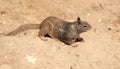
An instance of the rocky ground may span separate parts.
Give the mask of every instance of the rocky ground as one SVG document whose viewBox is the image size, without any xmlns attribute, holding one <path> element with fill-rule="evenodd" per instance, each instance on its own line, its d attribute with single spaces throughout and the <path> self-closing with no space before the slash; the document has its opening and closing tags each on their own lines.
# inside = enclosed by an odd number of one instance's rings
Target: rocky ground
<svg viewBox="0 0 120 69">
<path fill-rule="evenodd" d="M 58 40 L 47 38 L 47 41 L 43 41 L 37 37 L 38 33 L 38 30 L 29 30 L 21 33 L 15 36 L 1 36 L 0 39 L 0 69 L 120 69 L 120 0 L 0 0 L 0 33 L 7 33 L 15 29 L 21 25 L 31 23 L 37 24 L 42 22 L 42 20 L 49 16 L 54 16 L 58 17 L 67 21 L 75 21 L 78 16 L 83 20 L 89 22 L 90 25 L 92 25 L 92 29 L 89 31 L 82 34 L 80 36 L 84 38 L 85 42 L 73 43 L 75 44 L 70 45 L 66 45 Z"/>
</svg>

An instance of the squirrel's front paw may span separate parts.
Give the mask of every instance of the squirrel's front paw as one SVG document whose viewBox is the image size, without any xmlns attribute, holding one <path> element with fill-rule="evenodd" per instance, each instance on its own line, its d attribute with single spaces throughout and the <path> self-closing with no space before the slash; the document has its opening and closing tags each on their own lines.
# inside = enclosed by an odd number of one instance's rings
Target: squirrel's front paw
<svg viewBox="0 0 120 69">
<path fill-rule="evenodd" d="M 82 38 L 76 38 L 75 42 L 84 42 L 84 39 Z"/>
</svg>

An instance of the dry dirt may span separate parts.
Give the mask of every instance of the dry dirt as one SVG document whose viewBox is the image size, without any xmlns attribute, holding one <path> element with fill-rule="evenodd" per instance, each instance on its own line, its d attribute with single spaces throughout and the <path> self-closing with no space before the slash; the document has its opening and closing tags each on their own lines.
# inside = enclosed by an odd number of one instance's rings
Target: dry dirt
<svg viewBox="0 0 120 69">
<path fill-rule="evenodd" d="M 120 0 L 0 0 L 0 33 L 7 33 L 15 29 L 21 25 L 31 23 L 41 23 L 42 20 L 49 16 L 54 16 L 58 17 L 67 21 L 72 21 L 76 20 L 76 19 L 79 15 L 81 19 L 87 21 L 91 26 L 92 24 L 92 29 L 89 31 L 82 34 L 80 36 L 84 38 L 85 42 L 82 42 L 76 43 L 72 45 L 66 45 L 58 40 L 47 38 L 47 41 L 43 41 L 37 37 L 38 33 L 38 30 L 29 30 L 19 34 L 15 36 L 1 36 L 0 39 L 0 69 L 120 69 Z"/>
</svg>

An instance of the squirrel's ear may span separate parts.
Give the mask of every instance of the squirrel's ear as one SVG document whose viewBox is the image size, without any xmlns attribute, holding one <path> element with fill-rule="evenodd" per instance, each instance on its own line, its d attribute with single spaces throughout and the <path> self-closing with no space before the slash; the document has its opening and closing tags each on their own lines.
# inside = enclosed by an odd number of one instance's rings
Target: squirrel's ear
<svg viewBox="0 0 120 69">
<path fill-rule="evenodd" d="M 80 24 L 81 19 L 78 17 L 77 20 L 78 23 Z"/>
</svg>

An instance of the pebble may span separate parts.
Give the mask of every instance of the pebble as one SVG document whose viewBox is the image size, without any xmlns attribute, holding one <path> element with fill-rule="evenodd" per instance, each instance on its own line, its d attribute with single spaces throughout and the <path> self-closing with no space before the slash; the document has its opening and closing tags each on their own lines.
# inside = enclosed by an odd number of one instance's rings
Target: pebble
<svg viewBox="0 0 120 69">
<path fill-rule="evenodd" d="M 9 57 L 7 56 L 3 57 L 6 59 Z"/>
<path fill-rule="evenodd" d="M 111 28 L 108 28 L 108 30 L 111 30 Z"/>
<path fill-rule="evenodd" d="M 5 11 L 1 11 L 0 14 L 4 16 L 4 15 L 8 13 Z"/>
<path fill-rule="evenodd" d="M 37 59 L 36 57 L 28 55 L 26 55 L 25 59 L 26 57 L 27 61 L 33 63 L 34 65 Z"/>
<path fill-rule="evenodd" d="M 102 20 L 100 19 L 98 19 L 98 22 L 102 22 Z"/>
<path fill-rule="evenodd" d="M 47 41 L 48 39 L 45 37 L 41 37 L 39 38 L 43 41 Z"/>
<path fill-rule="evenodd" d="M 74 48 L 78 47 L 78 44 L 75 44 L 71 46 Z"/>
<path fill-rule="evenodd" d="M 3 21 L 0 21 L 0 24 L 4 24 L 3 25 L 7 23 Z"/>
<path fill-rule="evenodd" d="M 92 14 L 88 13 L 86 14 L 89 16 Z"/>
<path fill-rule="evenodd" d="M 25 37 L 26 36 L 30 34 L 32 32 L 28 31 L 26 32 L 24 32 Z"/>
</svg>

